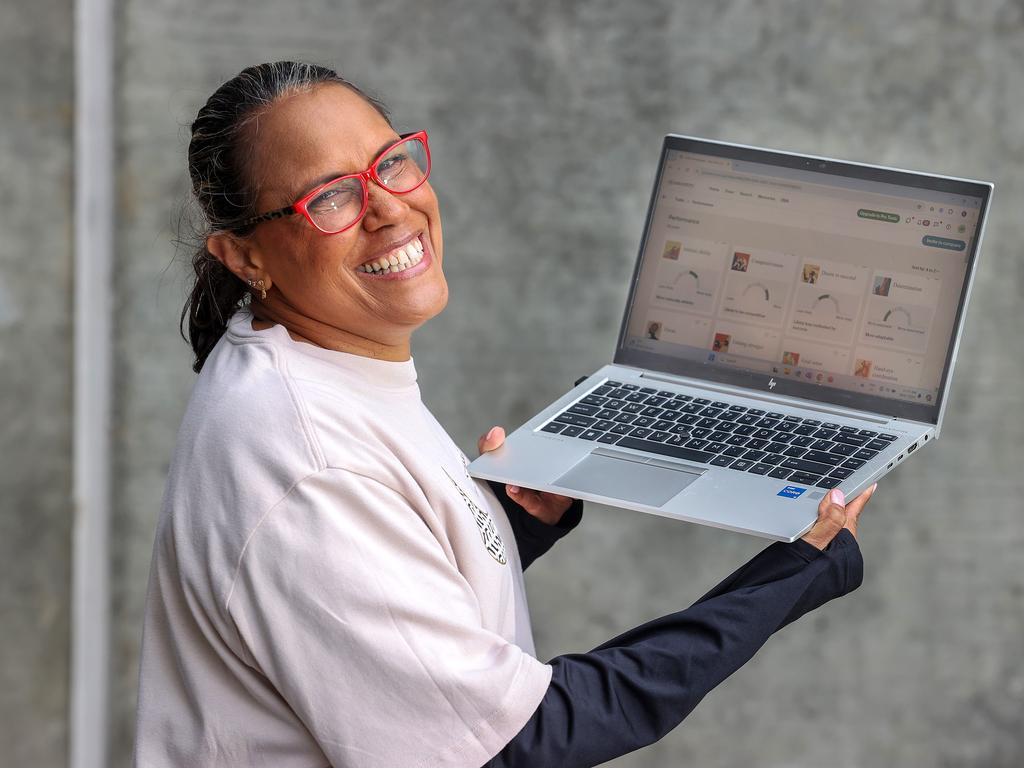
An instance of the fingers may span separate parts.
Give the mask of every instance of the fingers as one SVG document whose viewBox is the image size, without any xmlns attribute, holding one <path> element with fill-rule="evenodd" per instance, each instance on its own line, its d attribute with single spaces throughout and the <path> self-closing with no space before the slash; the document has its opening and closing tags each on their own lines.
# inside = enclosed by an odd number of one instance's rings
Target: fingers
<svg viewBox="0 0 1024 768">
<path fill-rule="evenodd" d="M 856 497 L 853 501 L 849 502 L 846 506 L 847 519 L 844 526 L 856 537 L 859 517 L 864 508 L 873 495 L 877 487 L 877 482 Z"/>
<path fill-rule="evenodd" d="M 834 489 L 819 502 L 817 521 L 803 539 L 819 549 L 823 550 L 846 524 L 847 514 L 843 493 L 838 489 Z"/>
<path fill-rule="evenodd" d="M 503 428 L 499 426 L 494 426 L 484 435 L 479 438 L 478 443 L 478 452 L 481 454 L 495 449 L 501 446 L 505 439 L 505 432 Z"/>
<path fill-rule="evenodd" d="M 546 492 L 541 492 L 512 485 L 506 485 L 506 491 L 510 498 L 525 509 L 529 514 L 549 524 L 554 524 L 558 522 L 566 510 L 572 503 L 572 498 Z"/>
</svg>

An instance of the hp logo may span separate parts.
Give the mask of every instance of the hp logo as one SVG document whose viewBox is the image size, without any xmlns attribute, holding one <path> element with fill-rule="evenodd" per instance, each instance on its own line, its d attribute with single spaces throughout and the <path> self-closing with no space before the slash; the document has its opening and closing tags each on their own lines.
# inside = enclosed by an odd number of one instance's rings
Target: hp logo
<svg viewBox="0 0 1024 768">
<path fill-rule="evenodd" d="M 774 378 L 770 378 L 770 380 L 768 384 L 768 389 L 772 390 L 776 387 L 776 382 Z"/>
</svg>

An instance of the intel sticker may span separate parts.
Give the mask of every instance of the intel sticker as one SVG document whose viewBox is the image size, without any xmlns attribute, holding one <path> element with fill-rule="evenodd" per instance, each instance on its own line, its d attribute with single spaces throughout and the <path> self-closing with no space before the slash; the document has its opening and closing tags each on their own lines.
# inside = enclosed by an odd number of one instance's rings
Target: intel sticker
<svg viewBox="0 0 1024 768">
<path fill-rule="evenodd" d="M 791 498 L 797 498 L 805 492 L 805 488 L 794 486 L 786 486 L 776 495 Z"/>
</svg>

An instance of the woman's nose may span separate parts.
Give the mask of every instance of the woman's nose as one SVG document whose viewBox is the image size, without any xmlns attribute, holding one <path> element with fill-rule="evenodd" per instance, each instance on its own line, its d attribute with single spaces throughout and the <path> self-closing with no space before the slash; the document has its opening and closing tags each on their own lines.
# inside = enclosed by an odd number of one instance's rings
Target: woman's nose
<svg viewBox="0 0 1024 768">
<path fill-rule="evenodd" d="M 393 194 L 374 183 L 370 182 L 368 186 L 368 198 L 367 209 L 364 219 L 364 227 L 369 230 L 373 230 L 395 223 L 403 218 L 409 209 L 409 205 L 399 196 Z"/>
</svg>

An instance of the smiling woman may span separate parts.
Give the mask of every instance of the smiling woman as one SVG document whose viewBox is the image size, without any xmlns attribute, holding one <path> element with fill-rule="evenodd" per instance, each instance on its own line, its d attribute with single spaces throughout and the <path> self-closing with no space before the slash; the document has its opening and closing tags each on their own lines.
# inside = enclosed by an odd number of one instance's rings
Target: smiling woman
<svg viewBox="0 0 1024 768">
<path fill-rule="evenodd" d="M 745 662 L 775 630 L 860 583 L 861 560 L 853 533 L 867 495 L 848 504 L 826 497 L 807 540 L 771 546 L 690 608 L 647 623 L 585 654 L 560 655 L 545 664 L 536 659 L 522 571 L 581 521 L 582 504 L 567 497 L 476 481 L 467 473 L 468 459 L 422 403 L 410 349 L 412 333 L 447 305 L 441 226 L 426 131 L 397 135 L 383 106 L 327 68 L 284 61 L 248 68 L 214 92 L 193 123 L 188 161 L 195 195 L 209 226 L 194 260 L 195 282 L 182 315 L 199 374 L 180 429 L 156 533 L 143 632 L 135 754 L 137 766 L 321 768 L 332 766 L 590 766 L 654 742 L 682 720 L 708 691 Z M 479 451 L 499 450 L 504 432 L 495 426 L 479 441 Z"/>
</svg>

